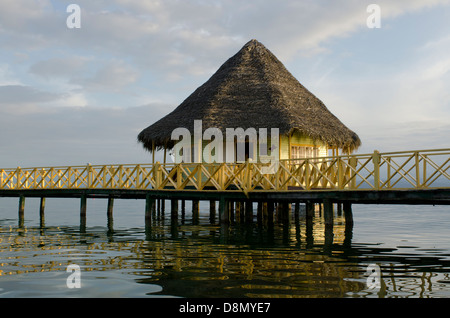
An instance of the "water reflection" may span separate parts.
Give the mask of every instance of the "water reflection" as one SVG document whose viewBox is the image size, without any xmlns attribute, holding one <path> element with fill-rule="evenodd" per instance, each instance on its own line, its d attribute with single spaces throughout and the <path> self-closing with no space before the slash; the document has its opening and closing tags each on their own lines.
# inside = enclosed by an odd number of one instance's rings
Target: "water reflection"
<svg viewBox="0 0 450 318">
<path fill-rule="evenodd" d="M 346 226 L 342 217 L 336 216 L 332 229 L 326 228 L 320 217 L 309 220 L 303 217 L 293 218 L 289 224 L 234 224 L 230 226 L 220 226 L 211 222 L 208 215 L 192 223 L 188 217 L 174 220 L 161 215 L 154 218 L 150 228 L 114 229 L 110 223 L 107 227 L 30 227 L 0 226 L 0 296 L 4 296 L 21 283 L 31 283 L 52 272 L 59 273 L 59 279 L 66 279 L 65 271 L 68 264 L 79 264 L 84 273 L 96 273 L 83 291 L 83 297 L 101 297 L 108 294 L 112 282 L 127 281 L 128 290 L 135 288 L 136 292 L 119 294 L 123 296 L 151 296 L 164 295 L 190 297 L 427 297 L 450 296 L 449 271 L 450 263 L 448 250 L 421 249 L 416 247 L 388 248 L 372 244 L 352 242 L 353 228 Z M 381 271 L 381 287 L 376 290 L 367 289 L 366 267 L 371 263 L 379 264 Z M 40 296 L 43 291 L 38 286 L 31 291 L 31 296 Z"/>
</svg>

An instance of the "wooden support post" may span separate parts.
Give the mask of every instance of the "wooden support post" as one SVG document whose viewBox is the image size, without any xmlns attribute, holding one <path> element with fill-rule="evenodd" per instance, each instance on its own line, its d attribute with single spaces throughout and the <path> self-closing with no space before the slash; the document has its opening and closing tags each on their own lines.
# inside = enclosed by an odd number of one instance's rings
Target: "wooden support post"
<svg viewBox="0 0 450 318">
<path fill-rule="evenodd" d="M 269 201 L 268 203 L 267 201 L 267 221 L 269 225 L 273 225 L 274 217 L 274 203 L 273 201 Z"/>
<path fill-rule="evenodd" d="M 266 202 L 262 202 L 262 218 L 264 223 L 266 223 L 268 220 L 268 203 Z"/>
<path fill-rule="evenodd" d="M 21 229 L 24 225 L 24 219 L 25 201 L 25 196 L 21 195 L 19 198 L 18 219 L 19 217 L 19 226 Z"/>
<path fill-rule="evenodd" d="M 345 222 L 345 227 L 344 236 L 345 234 L 344 242 L 344 246 L 351 246 L 351 243 L 353 235 L 353 222 L 352 207 L 350 202 L 345 202 L 343 203 L 343 207 Z"/>
<path fill-rule="evenodd" d="M 313 218 L 315 214 L 315 210 L 314 203 L 307 201 L 306 204 L 306 217 L 307 219 L 311 219 Z"/>
<path fill-rule="evenodd" d="M 215 223 L 216 211 L 216 201 L 214 200 L 210 200 L 210 223 Z"/>
<path fill-rule="evenodd" d="M 314 208 L 314 204 L 310 202 L 307 202 L 306 209 L 306 228 L 305 232 L 306 236 L 306 245 L 308 248 L 313 246 L 314 240 L 313 231 L 314 233 L 313 224 Z"/>
<path fill-rule="evenodd" d="M 184 225 L 185 217 L 185 210 L 186 212 L 185 205 L 185 201 L 184 198 L 181 202 L 181 218 Z"/>
<path fill-rule="evenodd" d="M 231 200 L 229 202 L 229 218 L 231 224 L 234 221 L 235 217 L 235 202 Z"/>
<path fill-rule="evenodd" d="M 199 200 L 192 200 L 192 214 L 193 222 L 194 224 L 198 224 L 199 220 Z"/>
<path fill-rule="evenodd" d="M 41 197 L 40 202 L 40 226 L 41 228 L 45 227 L 45 203 L 46 199 L 45 197 Z"/>
<path fill-rule="evenodd" d="M 82 195 L 80 201 L 80 215 L 85 217 L 86 216 L 87 206 L 87 197 L 84 195 Z"/>
<path fill-rule="evenodd" d="M 279 202 L 277 211 L 278 213 L 278 219 L 277 221 L 285 225 L 288 224 L 289 224 L 290 210 L 290 204 L 287 202 Z"/>
<path fill-rule="evenodd" d="M 82 195 L 80 201 L 80 229 L 83 233 L 85 231 L 86 227 L 86 217 L 87 203 L 87 199 L 86 195 Z"/>
<path fill-rule="evenodd" d="M 174 199 L 171 199 L 171 219 L 177 219 L 178 217 L 178 200 Z"/>
<path fill-rule="evenodd" d="M 338 202 L 337 205 L 337 216 L 342 216 L 342 203 Z"/>
<path fill-rule="evenodd" d="M 236 203 L 235 210 L 235 217 L 236 223 L 240 223 L 242 221 L 241 214 L 242 209 L 242 205 L 241 201 L 237 201 Z"/>
<path fill-rule="evenodd" d="M 113 208 L 114 202 L 114 198 L 110 197 L 108 198 L 107 209 L 107 215 L 108 219 L 112 219 L 113 215 Z"/>
<path fill-rule="evenodd" d="M 294 211 L 294 215 L 297 219 L 298 218 L 300 211 L 300 202 L 295 202 Z"/>
<path fill-rule="evenodd" d="M 146 226 L 150 226 L 151 224 L 152 216 L 152 212 L 153 212 L 156 200 L 156 199 L 149 194 L 146 194 L 145 216 L 145 222 Z"/>
<path fill-rule="evenodd" d="M 253 219 L 253 202 L 251 201 L 246 201 L 245 204 L 245 222 L 247 223 L 251 223 Z"/>
<path fill-rule="evenodd" d="M 299 223 L 300 209 L 300 202 L 295 202 L 294 213 L 294 218 L 296 227 L 297 227 Z"/>
<path fill-rule="evenodd" d="M 258 201 L 257 204 L 257 221 L 260 225 L 262 223 L 263 215 L 263 202 Z"/>
<path fill-rule="evenodd" d="M 114 198 L 110 197 L 108 198 L 107 209 L 107 224 L 108 230 L 109 232 L 113 232 L 113 212 Z"/>
<path fill-rule="evenodd" d="M 228 200 L 224 199 L 226 198 L 222 196 L 219 201 L 219 213 L 220 223 L 223 224 L 229 224 L 230 219 L 229 218 L 229 205 Z"/>
<path fill-rule="evenodd" d="M 346 224 L 352 225 L 353 223 L 353 218 L 352 207 L 350 202 L 344 202 L 343 205 L 344 216 Z"/>
<path fill-rule="evenodd" d="M 332 202 L 328 199 L 324 199 L 323 202 L 324 209 L 324 213 L 325 227 L 332 227 L 333 225 L 333 206 Z"/>
</svg>

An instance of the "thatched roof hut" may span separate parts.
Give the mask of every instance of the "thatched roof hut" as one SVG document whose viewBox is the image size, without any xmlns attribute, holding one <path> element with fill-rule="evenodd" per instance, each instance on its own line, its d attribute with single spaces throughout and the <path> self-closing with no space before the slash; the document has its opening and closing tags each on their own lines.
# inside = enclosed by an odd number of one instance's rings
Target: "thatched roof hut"
<svg viewBox="0 0 450 318">
<path fill-rule="evenodd" d="M 171 149 L 175 145 L 170 135 L 174 129 L 181 127 L 188 128 L 193 135 L 194 120 L 202 120 L 204 130 L 209 127 L 220 128 L 225 134 L 225 129 L 230 127 L 255 128 L 279 128 L 280 135 L 299 133 L 328 146 L 330 148 L 339 148 L 346 152 L 352 152 L 359 147 L 361 143 L 359 137 L 328 110 L 324 104 L 301 84 L 265 46 L 256 40 L 251 40 L 238 52 L 224 63 L 211 78 L 198 88 L 173 111 L 142 131 L 138 136 L 138 141 L 142 142 L 144 147 L 149 150 L 156 149 Z"/>
</svg>

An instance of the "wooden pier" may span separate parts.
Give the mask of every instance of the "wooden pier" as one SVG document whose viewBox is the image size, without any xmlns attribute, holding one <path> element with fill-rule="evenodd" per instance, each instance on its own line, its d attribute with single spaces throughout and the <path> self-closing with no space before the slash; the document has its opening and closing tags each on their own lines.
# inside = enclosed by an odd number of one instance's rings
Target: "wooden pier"
<svg viewBox="0 0 450 318">
<path fill-rule="evenodd" d="M 307 217 L 316 204 L 322 204 L 326 227 L 333 227 L 333 205 L 344 212 L 346 223 L 352 225 L 351 203 L 370 204 L 450 204 L 450 149 L 430 150 L 363 154 L 289 160 L 281 160 L 271 166 L 270 173 L 262 173 L 267 164 L 247 162 L 240 164 L 234 163 L 208 164 L 202 163 L 115 165 L 97 165 L 0 169 L 0 197 L 19 197 L 19 227 L 24 225 L 25 197 L 40 197 L 40 220 L 44 221 L 45 197 L 80 198 L 80 218 L 82 226 L 86 224 L 87 198 L 103 198 L 108 200 L 107 211 L 108 221 L 112 220 L 114 199 L 146 199 L 145 222 L 149 226 L 153 213 L 158 205 L 170 199 L 172 219 L 178 217 L 180 200 L 183 212 L 185 200 L 192 200 L 193 218 L 198 214 L 199 201 L 210 201 L 210 215 L 215 216 L 217 202 L 220 224 L 228 224 L 237 218 L 249 221 L 254 217 L 253 203 L 257 203 L 257 220 L 272 221 L 275 214 L 282 220 L 288 220 L 294 203 L 296 212 L 300 203 L 305 204 Z"/>
</svg>

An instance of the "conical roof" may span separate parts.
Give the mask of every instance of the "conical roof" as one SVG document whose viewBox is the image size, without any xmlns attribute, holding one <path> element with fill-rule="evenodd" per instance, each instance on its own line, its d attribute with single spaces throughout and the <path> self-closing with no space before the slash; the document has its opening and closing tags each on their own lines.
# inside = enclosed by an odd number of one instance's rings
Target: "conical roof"
<svg viewBox="0 0 450 318">
<path fill-rule="evenodd" d="M 251 40 L 237 53 L 225 62 L 204 84 L 199 87 L 174 110 L 170 113 L 142 131 L 138 136 L 138 141 L 142 142 L 145 148 L 152 150 L 152 141 L 157 148 L 172 148 L 174 144 L 171 138 L 172 131 L 177 128 L 182 127 L 189 129 L 192 135 L 194 131 L 194 120 L 202 120 L 202 126 L 204 130 L 211 127 L 218 128 L 222 130 L 225 135 L 225 128 L 268 128 L 279 128 L 279 134 L 286 134 L 297 131 L 317 140 L 324 142 L 330 146 L 352 151 L 361 145 L 359 137 L 330 112 L 322 102 L 304 87 L 264 45 L 255 40 Z"/>
</svg>

